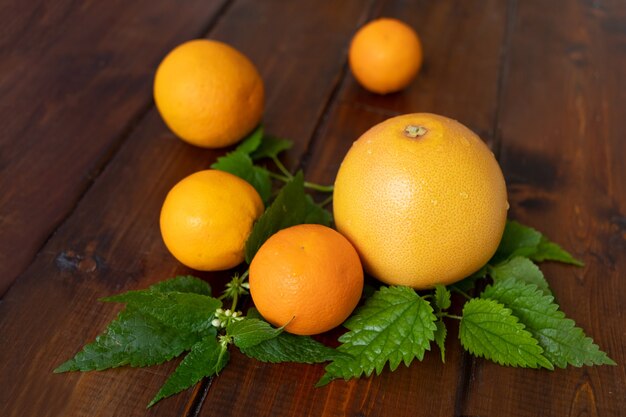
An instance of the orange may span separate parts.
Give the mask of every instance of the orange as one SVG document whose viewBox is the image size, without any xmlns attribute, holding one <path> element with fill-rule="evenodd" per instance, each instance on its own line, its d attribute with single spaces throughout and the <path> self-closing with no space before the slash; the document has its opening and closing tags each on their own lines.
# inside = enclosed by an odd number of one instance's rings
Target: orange
<svg viewBox="0 0 626 417">
<path fill-rule="evenodd" d="M 157 107 L 162 117 L 171 130 L 182 139 L 194 145 L 209 148 L 216 148 L 228 146 L 240 140 L 260 122 L 262 116 L 264 103 L 264 86 L 258 71 L 249 59 L 237 50 L 226 44 L 211 40 L 195 40 L 184 43 L 173 50 L 163 59 L 157 70 L 154 82 L 154 96 Z"/>
<path fill-rule="evenodd" d="M 417 34 L 411 27 L 397 19 L 381 18 L 370 22 L 361 28 L 354 36 L 349 51 L 349 62 L 352 72 L 359 83 L 366 89 L 375 93 L 384 94 L 399 91 L 408 86 L 416 76 L 421 66 L 423 57 L 421 42 Z"/>
<path fill-rule="evenodd" d="M 224 270 L 234 267 L 244 260 L 244 245 L 251 231 L 253 223 L 263 212 L 264 206 L 258 193 L 249 183 L 229 173 L 216 170 L 205 170 L 193 174 L 183 179 L 170 190 L 163 204 L 160 217 L 160 227 L 163 240 L 169 251 L 182 263 L 191 268 L 204 271 Z"/>
<path fill-rule="evenodd" d="M 358 251 L 366 271 L 385 283 L 410 286 L 417 289 L 429 288 L 439 283 L 446 285 L 461 279 L 481 268 L 491 257 L 497 248 L 504 230 L 508 207 L 505 182 L 500 168 L 493 154 L 477 135 L 459 122 L 442 116 L 425 113 L 416 113 L 391 118 L 371 128 L 354 143 L 342 163 L 336 178 L 334 194 L 334 214 L 337 230 L 349 239 Z"/>
<path fill-rule="evenodd" d="M 265 319 L 276 326 L 282 326 L 289 323 L 284 330 L 301 336 L 321 333 L 340 325 L 353 311 L 360 299 L 363 287 L 363 271 L 358 255 L 347 239 L 334 230 L 321 225 L 305 224 L 283 229 L 272 236 L 262 245 L 250 264 L 249 281 L 251 295 L 255 305 Z"/>
</svg>

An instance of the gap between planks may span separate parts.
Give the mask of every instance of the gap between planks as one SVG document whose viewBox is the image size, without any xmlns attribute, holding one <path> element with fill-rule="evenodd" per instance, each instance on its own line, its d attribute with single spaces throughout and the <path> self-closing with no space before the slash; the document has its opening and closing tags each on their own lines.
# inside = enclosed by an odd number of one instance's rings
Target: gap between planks
<svg viewBox="0 0 626 417">
<path fill-rule="evenodd" d="M 305 169 L 317 142 L 321 136 L 320 134 L 328 119 L 331 111 L 338 99 L 340 90 L 344 87 L 348 72 L 348 63 L 345 61 L 336 77 L 331 91 L 318 116 L 309 140 L 297 166 L 298 170 Z M 198 417 L 215 377 L 211 376 L 200 381 L 194 389 L 183 417 Z M 385 0 L 370 0 L 368 7 L 365 8 L 366 12 L 361 15 L 357 22 L 355 29 L 359 27 L 376 16 L 378 12 Z M 217 15 L 222 16 L 221 10 Z"/>
<path fill-rule="evenodd" d="M 509 0 L 507 6 L 506 19 L 503 38 L 501 47 L 496 92 L 496 102 L 494 112 L 494 117 L 491 132 L 492 150 L 497 160 L 499 160 L 502 146 L 502 138 L 498 131 L 498 126 L 500 122 L 504 85 L 509 65 L 509 50 L 511 46 L 511 42 L 515 17 L 517 8 L 517 0 Z M 466 351 L 464 351 L 461 366 L 456 392 L 454 411 L 454 416 L 462 416 L 467 404 L 468 396 L 468 388 L 471 382 L 475 369 L 476 359 Z"/>
</svg>

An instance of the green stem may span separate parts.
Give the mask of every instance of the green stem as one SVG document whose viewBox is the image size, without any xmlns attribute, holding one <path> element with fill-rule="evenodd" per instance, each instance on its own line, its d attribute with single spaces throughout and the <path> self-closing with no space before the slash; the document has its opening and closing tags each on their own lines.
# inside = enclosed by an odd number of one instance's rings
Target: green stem
<svg viewBox="0 0 626 417">
<path fill-rule="evenodd" d="M 444 312 L 442 312 L 440 316 L 441 317 L 446 317 L 454 319 L 461 320 L 462 318 L 461 316 L 449 314 Z"/>
<path fill-rule="evenodd" d="M 290 179 L 294 177 L 293 176 L 289 171 L 276 156 L 273 156 L 272 159 L 278 168 L 285 176 L 286 177 Z"/>
<path fill-rule="evenodd" d="M 233 300 L 231 306 L 231 311 L 234 313 L 236 310 L 238 299 L 238 292 L 235 292 L 233 296 Z"/>
<path fill-rule="evenodd" d="M 290 181 L 291 179 L 285 176 L 271 172 L 270 170 L 269 172 L 269 176 L 272 178 L 285 182 L 285 183 Z"/>
<path fill-rule="evenodd" d="M 333 198 L 333 196 L 332 194 L 329 196 L 319 204 L 321 207 L 325 207 L 327 205 L 332 202 Z"/>
<path fill-rule="evenodd" d="M 332 193 L 334 189 L 334 185 L 322 185 L 314 183 L 308 182 L 304 182 L 304 187 L 310 189 L 322 192 Z M 284 175 L 277 174 L 270 171 L 269 172 L 270 177 L 281 181 L 286 183 L 291 181 L 292 177 L 288 177 Z"/>
<path fill-rule="evenodd" d="M 463 296 L 468 300 L 471 300 L 472 298 L 472 297 L 463 291 L 458 288 L 454 286 L 451 286 L 451 290 Z"/>
<path fill-rule="evenodd" d="M 245 282 L 245 281 L 248 277 L 249 273 L 249 269 L 247 270 L 241 275 L 241 279 L 240 277 L 242 283 Z"/>
<path fill-rule="evenodd" d="M 283 175 L 281 175 L 270 172 L 270 177 L 286 182 L 290 181 L 293 177 L 293 176 L 280 160 L 275 156 L 273 156 L 272 159 L 277 167 Z M 334 185 L 321 185 L 314 183 L 308 182 L 304 182 L 304 187 L 314 190 L 322 192 L 332 193 L 334 189 Z"/>
<path fill-rule="evenodd" d="M 318 191 L 322 192 L 331 193 L 335 190 L 333 185 L 326 185 L 326 186 L 313 183 L 309 182 L 304 182 L 304 187 L 307 188 Z"/>
</svg>

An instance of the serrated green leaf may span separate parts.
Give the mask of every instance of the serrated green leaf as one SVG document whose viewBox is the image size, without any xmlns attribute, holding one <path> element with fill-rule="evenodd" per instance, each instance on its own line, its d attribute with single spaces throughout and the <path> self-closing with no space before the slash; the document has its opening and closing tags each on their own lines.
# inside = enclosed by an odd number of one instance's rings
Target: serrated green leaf
<svg viewBox="0 0 626 417">
<path fill-rule="evenodd" d="M 583 330 L 575 326 L 575 322 L 567 318 L 555 303 L 553 296 L 545 294 L 534 285 L 511 279 L 504 279 L 486 288 L 481 297 L 494 300 L 509 308 L 516 317 L 522 322 L 544 350 L 543 356 L 556 366 L 562 368 L 569 364 L 578 367 L 585 365 L 615 364 L 592 340 L 584 334 Z"/>
<path fill-rule="evenodd" d="M 275 158 L 282 152 L 291 148 L 293 144 L 291 141 L 284 139 L 272 136 L 264 136 L 260 144 L 256 150 L 250 155 L 253 160 L 256 160 L 264 158 Z"/>
<path fill-rule="evenodd" d="M 243 152 L 235 151 L 217 159 L 217 161 L 211 165 L 211 168 L 231 173 L 243 179 L 252 185 L 259 194 L 264 203 L 270 201 L 272 185 L 269 172 L 267 169 L 254 165 L 250 156 Z"/>
<path fill-rule="evenodd" d="M 440 310 L 447 310 L 451 305 L 451 294 L 449 290 L 445 286 L 438 284 L 435 288 L 434 298 L 435 306 Z"/>
<path fill-rule="evenodd" d="M 260 125 L 246 137 L 242 141 L 236 148 L 234 152 L 240 152 L 249 155 L 256 151 L 261 145 L 264 138 L 264 130 L 262 125 Z"/>
<path fill-rule="evenodd" d="M 538 262 L 545 261 L 556 261 L 583 267 L 584 263 L 574 258 L 570 253 L 566 251 L 557 244 L 549 240 L 543 235 L 535 253 L 531 255 L 531 259 Z"/>
<path fill-rule="evenodd" d="M 264 319 L 258 310 L 254 307 L 253 307 L 248 308 L 245 318 L 254 319 L 264 320 Z"/>
<path fill-rule="evenodd" d="M 330 212 L 314 202 L 313 198 L 308 194 L 305 195 L 306 205 L 306 214 L 303 223 L 310 224 L 320 224 L 326 226 L 330 226 L 333 218 Z"/>
<path fill-rule="evenodd" d="M 169 377 L 160 390 L 149 404 L 148 407 L 150 407 L 160 400 L 177 393 L 192 386 L 201 380 L 202 378 L 217 374 L 222 370 L 228 361 L 229 357 L 226 347 L 219 344 L 214 335 L 209 335 L 194 345 L 190 351 L 175 370 Z"/>
<path fill-rule="evenodd" d="M 171 292 L 192 293 L 209 296 L 211 295 L 211 288 L 208 283 L 196 277 L 190 276 L 177 276 L 177 277 L 156 283 L 152 285 L 147 289 L 143 290 L 137 290 L 129 291 L 121 295 L 136 293 L 161 292 Z M 108 298 L 103 299 L 108 301 Z"/>
<path fill-rule="evenodd" d="M 277 337 L 283 330 L 282 328 L 274 328 L 270 326 L 270 324 L 262 320 L 253 318 L 245 318 L 242 320 L 236 321 L 230 324 L 227 328 L 227 335 L 232 336 L 235 345 L 241 349 L 249 348 L 267 340 Z"/>
<path fill-rule="evenodd" d="M 557 244 L 552 242 L 536 230 L 530 227 L 526 226 L 514 221 L 507 221 L 504 233 L 501 241 L 496 253 L 490 262 L 492 265 L 517 256 L 529 258 L 536 261 L 552 260 L 579 266 L 585 265 L 574 258 Z"/>
<path fill-rule="evenodd" d="M 129 308 L 124 311 L 120 312 L 117 318 L 111 322 L 105 332 L 97 337 L 95 341 L 87 345 L 72 359 L 58 367 L 54 372 L 101 370 L 126 365 L 137 367 L 160 364 L 179 355 L 184 351 L 189 349 L 201 338 L 200 334 L 191 332 L 181 332 L 136 309 Z M 208 330 L 214 334 L 216 330 Z"/>
<path fill-rule="evenodd" d="M 525 226 L 515 221 L 507 221 L 501 241 L 497 250 L 490 264 L 494 264 L 510 258 L 518 256 L 527 257 L 535 253 L 542 237 L 541 233 L 531 227 Z"/>
<path fill-rule="evenodd" d="M 131 307 L 155 318 L 164 324 L 184 332 L 201 332 L 211 328 L 211 321 L 214 317 L 215 310 L 223 305 L 220 300 L 207 296 L 191 293 L 169 292 L 164 293 L 135 291 L 106 298 L 102 301 L 126 303 Z"/>
<path fill-rule="evenodd" d="M 444 322 L 441 319 L 436 322 L 436 329 L 434 335 L 434 339 L 440 350 L 441 354 L 441 359 L 444 364 L 445 362 L 445 342 L 447 335 L 447 329 Z"/>
<path fill-rule="evenodd" d="M 551 294 L 549 285 L 540 269 L 532 261 L 527 258 L 521 257 L 514 257 L 514 258 L 489 268 L 490 274 L 495 283 L 506 279 L 513 279 L 527 283 L 536 285 L 544 294 L 549 295 Z"/>
<path fill-rule="evenodd" d="M 272 235 L 282 229 L 304 223 L 314 223 L 323 224 L 324 219 L 317 215 L 311 207 L 304 190 L 304 182 L 302 172 L 298 172 L 291 181 L 284 186 L 272 204 L 266 210 L 262 216 L 256 222 L 245 246 L 245 258 L 247 263 L 251 262 L 254 256 L 263 243 Z"/>
<path fill-rule="evenodd" d="M 282 332 L 276 337 L 246 348 L 240 348 L 240 351 L 249 357 L 264 362 L 274 363 L 291 362 L 312 364 L 325 362 L 331 360 L 337 356 L 344 355 L 307 336 L 300 336 Z M 253 307 L 247 311 L 247 318 L 252 319 L 258 319 L 262 320 L 262 315 Z"/>
<path fill-rule="evenodd" d="M 421 361 L 426 350 L 430 350 L 430 343 L 434 338 L 436 317 L 430 304 L 417 295 L 413 289 L 406 287 L 383 287 L 366 301 L 365 305 L 357 310 L 343 325 L 350 330 L 338 339 L 342 343 L 337 350 L 352 356 L 335 358 L 326 368 L 326 373 L 318 383 L 318 387 L 336 378 L 349 379 L 363 375 L 370 376 L 374 370 L 379 375 L 387 363 L 393 372 L 402 361 L 407 367 L 416 358 Z"/>
<path fill-rule="evenodd" d="M 493 300 L 476 298 L 469 301 L 464 305 L 463 314 L 460 325 L 459 336 L 463 347 L 475 356 L 484 357 L 497 363 L 503 365 L 536 368 L 542 366 L 548 369 L 553 369 L 552 364 L 542 355 L 543 351 L 538 342 L 524 327 L 512 313 L 510 309 Z"/>
<path fill-rule="evenodd" d="M 309 337 L 295 335 L 283 332 L 276 337 L 246 348 L 240 348 L 241 352 L 250 357 L 263 362 L 277 363 L 288 362 L 306 363 L 310 364 L 326 362 L 342 354 Z"/>
</svg>

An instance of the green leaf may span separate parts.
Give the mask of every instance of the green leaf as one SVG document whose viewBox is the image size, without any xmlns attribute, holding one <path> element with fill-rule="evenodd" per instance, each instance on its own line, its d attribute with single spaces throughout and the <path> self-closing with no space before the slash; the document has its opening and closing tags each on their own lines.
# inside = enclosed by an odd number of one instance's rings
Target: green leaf
<svg viewBox="0 0 626 417">
<path fill-rule="evenodd" d="M 282 332 L 277 336 L 252 346 L 244 348 L 240 347 L 240 351 L 249 357 L 263 362 L 276 363 L 289 362 L 306 363 L 310 364 L 326 362 L 344 354 L 338 352 L 307 336 L 300 336 Z M 247 318 L 252 319 L 262 319 L 260 313 L 254 308 L 250 308 L 247 313 Z"/>
<path fill-rule="evenodd" d="M 192 293 L 209 296 L 211 295 L 211 289 L 208 283 L 198 278 L 191 276 L 177 276 L 177 277 L 160 282 L 150 286 L 149 289 L 129 291 L 121 295 L 137 293 L 162 292 L 160 293 L 169 292 Z"/>
<path fill-rule="evenodd" d="M 264 138 L 264 130 L 262 125 L 259 125 L 256 129 L 249 134 L 237 147 L 234 152 L 240 152 L 244 154 L 249 155 L 256 151 L 261 145 Z"/>
<path fill-rule="evenodd" d="M 228 361 L 229 355 L 226 346 L 220 345 L 216 340 L 215 335 L 209 335 L 193 346 L 189 354 L 184 358 L 176 369 L 170 376 L 160 390 L 149 404 L 148 407 L 150 407 L 160 400 L 177 393 L 192 386 L 205 377 L 217 374 L 222 370 Z"/>
<path fill-rule="evenodd" d="M 584 263 L 576 259 L 569 253 L 563 249 L 557 244 L 548 240 L 545 236 L 542 236 L 536 252 L 530 257 L 535 261 L 541 262 L 542 261 L 556 261 L 583 267 Z"/>
<path fill-rule="evenodd" d="M 277 363 L 286 362 L 308 363 L 309 364 L 325 362 L 333 359 L 341 354 L 317 341 L 309 337 L 295 335 L 283 332 L 274 338 L 266 340 L 255 345 L 243 348 L 240 347 L 241 352 L 250 357 L 263 362 Z"/>
<path fill-rule="evenodd" d="M 464 306 L 460 327 L 459 337 L 464 348 L 475 356 L 486 358 L 502 365 L 536 368 L 542 366 L 548 369 L 553 369 L 552 364 L 542 355 L 543 351 L 535 338 L 529 333 L 507 307 L 493 300 L 476 298 L 467 302 Z"/>
<path fill-rule="evenodd" d="M 212 327 L 211 323 L 216 309 L 223 305 L 220 300 L 206 296 L 192 293 L 169 292 L 165 293 L 134 291 L 106 298 L 102 301 L 126 303 L 134 308 L 157 319 L 162 323 L 184 332 L 202 332 Z"/>
<path fill-rule="evenodd" d="M 534 285 L 511 279 L 504 279 L 486 288 L 481 297 L 494 300 L 506 306 L 522 322 L 544 350 L 543 356 L 556 366 L 562 368 L 569 364 L 578 367 L 585 365 L 615 364 L 592 340 L 584 334 L 583 330 L 575 326 L 575 322 L 567 318 L 555 303 L 553 296 L 545 294 Z"/>
<path fill-rule="evenodd" d="M 337 350 L 352 356 L 337 357 L 326 368 L 326 373 L 316 385 L 321 386 L 333 379 L 358 377 L 364 374 L 368 377 L 375 370 L 379 375 L 387 363 L 393 372 L 402 361 L 407 367 L 415 358 L 422 360 L 426 350 L 430 350 L 430 341 L 434 340 L 435 323 L 436 319 L 430 304 L 416 294 L 412 288 L 395 286 L 397 287 L 383 287 L 376 293 L 343 324 L 350 330 L 338 339 L 342 343 Z"/>
<path fill-rule="evenodd" d="M 441 359 L 444 364 L 445 362 L 445 342 L 447 335 L 447 329 L 444 322 L 441 319 L 436 322 L 436 328 L 434 336 L 435 343 L 437 344 L 440 350 L 441 354 Z"/>
<path fill-rule="evenodd" d="M 330 226 L 333 218 L 330 212 L 314 202 L 314 201 L 310 195 L 306 193 L 305 197 L 306 203 L 306 213 L 303 223 L 308 224 L 320 224 L 326 226 Z"/>
<path fill-rule="evenodd" d="M 270 201 L 272 185 L 269 172 L 264 168 L 254 165 L 250 156 L 243 152 L 238 151 L 234 151 L 222 157 L 218 158 L 216 162 L 211 165 L 211 168 L 231 173 L 245 180 L 249 183 L 256 189 L 264 203 Z"/>
<path fill-rule="evenodd" d="M 440 310 L 447 310 L 451 305 L 451 295 L 449 290 L 445 286 L 438 284 L 435 288 L 434 299 L 436 307 Z"/>
<path fill-rule="evenodd" d="M 551 294 L 548 282 L 546 281 L 542 272 L 534 263 L 527 258 L 521 257 L 516 257 L 497 265 L 489 268 L 490 274 L 494 281 L 497 282 L 507 279 L 513 279 L 527 283 L 536 285 L 544 294 L 549 295 Z"/>
<path fill-rule="evenodd" d="M 259 319 L 251 318 L 245 318 L 242 320 L 236 321 L 230 324 L 227 328 L 227 335 L 232 336 L 235 345 L 241 349 L 243 349 L 254 346 L 264 341 L 277 337 L 283 330 L 282 328 L 272 328 L 269 323 Z"/>
<path fill-rule="evenodd" d="M 291 148 L 293 144 L 290 140 L 283 139 L 272 136 L 264 136 L 260 145 L 250 156 L 254 160 L 265 158 L 275 158 L 282 152 Z"/>
<path fill-rule="evenodd" d="M 507 221 L 501 241 L 492 261 L 489 262 L 492 264 L 517 256 L 527 257 L 535 253 L 542 237 L 541 233 L 534 229 L 523 225 L 515 221 Z"/>
<path fill-rule="evenodd" d="M 530 227 L 522 225 L 514 221 L 507 221 L 504 233 L 499 246 L 490 264 L 495 264 L 517 256 L 526 257 L 536 261 L 552 260 L 571 264 L 579 266 L 584 266 L 582 262 L 577 260 L 570 254 L 555 243 L 552 242 L 536 230 Z"/>
<path fill-rule="evenodd" d="M 246 262 L 250 263 L 258 250 L 265 241 L 272 235 L 280 230 L 303 223 L 313 223 L 324 224 L 324 218 L 315 210 L 311 207 L 304 190 L 304 182 L 302 172 L 298 172 L 291 181 L 284 186 L 272 204 L 266 210 L 262 216 L 256 222 L 246 244 L 245 248 Z"/>
<path fill-rule="evenodd" d="M 181 332 L 136 309 L 130 308 L 120 312 L 117 318 L 111 322 L 105 332 L 97 337 L 94 342 L 87 345 L 72 359 L 59 366 L 54 372 L 101 370 L 126 365 L 137 367 L 159 364 L 178 356 L 184 351 L 189 349 L 202 337 L 198 334 Z M 214 335 L 216 330 L 210 330 Z"/>
</svg>

